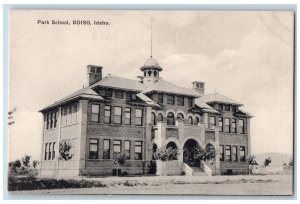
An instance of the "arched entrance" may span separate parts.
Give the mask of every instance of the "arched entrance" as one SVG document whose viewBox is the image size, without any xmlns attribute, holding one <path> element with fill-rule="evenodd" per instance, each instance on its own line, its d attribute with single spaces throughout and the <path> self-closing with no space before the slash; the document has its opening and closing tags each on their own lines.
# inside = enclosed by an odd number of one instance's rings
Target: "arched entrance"
<svg viewBox="0 0 300 204">
<path fill-rule="evenodd" d="M 192 139 L 190 139 L 186 141 L 183 148 L 183 162 L 189 165 L 190 166 L 195 167 L 199 167 L 200 165 L 200 158 L 199 160 L 196 156 L 196 152 L 200 150 L 201 148 L 198 144 L 196 140 Z"/>
</svg>

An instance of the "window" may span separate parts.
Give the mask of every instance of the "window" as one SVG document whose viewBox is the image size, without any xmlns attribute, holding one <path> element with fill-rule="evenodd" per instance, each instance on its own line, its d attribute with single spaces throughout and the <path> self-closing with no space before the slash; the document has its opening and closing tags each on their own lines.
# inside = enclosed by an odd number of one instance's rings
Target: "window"
<svg viewBox="0 0 300 204">
<path fill-rule="evenodd" d="M 142 114 L 142 109 L 136 109 L 135 116 L 135 125 L 141 126 L 142 124 L 142 118 L 143 112 Z"/>
<path fill-rule="evenodd" d="M 63 111 L 62 126 L 66 126 L 67 124 L 67 119 L 68 111 L 68 107 L 67 106 L 62 108 L 64 109 L 61 111 Z"/>
<path fill-rule="evenodd" d="M 110 89 L 106 89 L 105 92 L 105 97 L 111 98 L 112 96 L 112 90 Z"/>
<path fill-rule="evenodd" d="M 188 124 L 193 125 L 193 120 L 191 116 L 189 116 L 188 119 Z"/>
<path fill-rule="evenodd" d="M 157 120 L 158 121 L 163 121 L 163 114 L 162 113 L 158 113 Z"/>
<path fill-rule="evenodd" d="M 196 116 L 195 119 L 195 125 L 198 125 L 200 122 L 200 120 L 198 116 Z"/>
<path fill-rule="evenodd" d="M 142 160 L 142 142 L 140 141 L 136 141 L 135 144 L 135 158 L 133 159 L 138 160 Z"/>
<path fill-rule="evenodd" d="M 124 122 L 126 125 L 130 125 L 131 123 L 131 108 L 126 107 L 125 110 L 125 117 Z"/>
<path fill-rule="evenodd" d="M 44 129 L 47 129 L 47 114 L 42 115 L 44 116 Z"/>
<path fill-rule="evenodd" d="M 126 92 L 126 99 L 128 100 L 132 100 L 132 92 Z"/>
<path fill-rule="evenodd" d="M 107 106 L 106 104 L 104 112 L 104 122 L 107 123 L 111 123 L 111 106 Z"/>
<path fill-rule="evenodd" d="M 99 140 L 97 139 L 90 139 L 89 150 L 89 159 L 98 159 L 98 146 Z"/>
<path fill-rule="evenodd" d="M 55 144 L 57 143 L 53 142 L 52 153 L 52 160 L 54 160 L 56 155 L 54 154 L 56 153 L 55 150 Z"/>
<path fill-rule="evenodd" d="M 226 133 L 230 133 L 230 119 L 229 118 L 225 118 L 225 127 L 224 128 Z"/>
<path fill-rule="evenodd" d="M 113 143 L 113 149 L 114 157 L 119 153 L 121 152 L 121 141 L 119 140 L 114 140 Z"/>
<path fill-rule="evenodd" d="M 48 143 L 46 143 L 45 146 L 44 152 L 45 150 L 44 155 L 44 160 L 47 160 L 48 156 L 47 158 L 48 154 Z"/>
<path fill-rule="evenodd" d="M 105 139 L 104 141 L 103 152 L 103 159 L 109 159 L 110 157 L 110 140 Z"/>
<path fill-rule="evenodd" d="M 114 123 L 117 124 L 121 124 L 122 122 L 122 108 L 120 107 L 114 107 Z"/>
<path fill-rule="evenodd" d="M 230 111 L 230 105 L 227 105 L 226 103 L 225 107 L 225 111 Z"/>
<path fill-rule="evenodd" d="M 170 111 L 167 115 L 167 125 L 175 125 L 175 121 L 174 114 L 171 112 Z"/>
<path fill-rule="evenodd" d="M 237 146 L 233 146 L 232 149 L 232 159 L 235 163 L 237 160 Z"/>
<path fill-rule="evenodd" d="M 193 103 L 193 99 L 192 98 L 188 98 L 188 106 L 191 107 L 192 107 Z"/>
<path fill-rule="evenodd" d="M 163 94 L 158 94 L 158 103 L 163 103 Z"/>
<path fill-rule="evenodd" d="M 219 132 L 223 132 L 223 118 L 221 117 L 219 117 Z"/>
<path fill-rule="evenodd" d="M 175 101 L 175 96 L 173 95 L 168 95 L 167 98 L 167 104 L 174 105 Z"/>
<path fill-rule="evenodd" d="M 47 125 L 46 129 L 49 129 L 50 125 L 50 113 L 48 113 L 47 116 Z"/>
<path fill-rule="evenodd" d="M 219 104 L 219 107 L 222 112 L 223 109 L 223 104 Z"/>
<path fill-rule="evenodd" d="M 222 145 L 219 146 L 220 151 L 219 155 L 220 159 L 220 161 L 224 161 L 224 146 Z"/>
<path fill-rule="evenodd" d="M 57 110 L 54 114 L 54 128 L 58 127 L 57 126 L 58 112 Z"/>
<path fill-rule="evenodd" d="M 152 112 L 151 115 L 151 125 L 156 125 L 156 117 L 155 113 Z"/>
<path fill-rule="evenodd" d="M 240 146 L 240 160 L 241 162 L 245 162 L 246 161 L 245 156 L 245 146 Z"/>
<path fill-rule="evenodd" d="M 236 128 L 236 119 L 232 119 L 232 132 L 235 133 L 236 133 L 237 129 Z"/>
<path fill-rule="evenodd" d="M 177 96 L 177 105 L 182 106 L 184 106 L 184 97 L 182 96 Z"/>
<path fill-rule="evenodd" d="M 231 161 L 231 146 L 227 145 L 225 147 L 225 160 L 227 161 Z"/>
<path fill-rule="evenodd" d="M 184 115 L 182 113 L 178 113 L 177 115 L 177 119 L 179 119 L 183 120 L 184 119 Z"/>
<path fill-rule="evenodd" d="M 77 104 L 73 104 L 72 119 L 72 124 L 76 124 L 77 122 Z"/>
<path fill-rule="evenodd" d="M 148 71 L 148 76 L 151 77 L 152 72 L 150 71 Z"/>
<path fill-rule="evenodd" d="M 50 115 L 50 129 L 54 128 L 53 127 L 53 121 L 54 123 L 53 119 L 54 121 L 53 111 Z"/>
<path fill-rule="evenodd" d="M 67 125 L 71 125 L 72 123 L 72 106 L 68 106 L 67 122 Z"/>
<path fill-rule="evenodd" d="M 244 124 L 244 120 L 243 119 L 239 119 L 239 133 L 244 134 L 245 132 Z"/>
<path fill-rule="evenodd" d="M 92 110 L 91 121 L 94 122 L 99 122 L 99 118 L 100 114 L 99 115 L 100 111 L 100 105 L 98 105 L 92 104 Z"/>
<path fill-rule="evenodd" d="M 49 143 L 49 144 L 48 148 L 49 146 L 48 150 L 49 148 L 48 153 L 48 160 L 51 160 L 52 156 L 51 158 L 51 149 L 52 143 Z"/>
<path fill-rule="evenodd" d="M 157 71 L 154 71 L 154 77 L 157 77 Z"/>
<path fill-rule="evenodd" d="M 235 112 L 233 113 L 237 112 L 237 107 L 236 106 L 232 106 L 232 112 Z"/>
<path fill-rule="evenodd" d="M 124 144 L 124 148 L 125 154 L 128 160 L 129 158 L 130 160 L 130 148 L 131 144 L 130 146 L 130 141 L 125 141 Z"/>
<path fill-rule="evenodd" d="M 123 97 L 123 92 L 121 91 L 115 91 L 115 98 L 119 98 L 122 99 Z"/>
<path fill-rule="evenodd" d="M 210 128 L 215 128 L 216 124 L 216 117 L 214 116 L 210 116 L 209 121 L 210 124 Z"/>
</svg>

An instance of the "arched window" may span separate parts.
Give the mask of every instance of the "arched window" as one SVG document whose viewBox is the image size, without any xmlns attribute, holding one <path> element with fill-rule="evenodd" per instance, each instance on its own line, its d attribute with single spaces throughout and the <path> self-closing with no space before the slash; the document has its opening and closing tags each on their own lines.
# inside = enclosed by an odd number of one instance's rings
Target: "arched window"
<svg viewBox="0 0 300 204">
<path fill-rule="evenodd" d="M 151 115 L 151 125 L 156 125 L 156 117 L 155 113 L 152 112 Z"/>
<path fill-rule="evenodd" d="M 149 70 L 148 72 L 148 76 L 151 77 L 152 72 Z"/>
<path fill-rule="evenodd" d="M 169 112 L 167 116 L 167 125 L 175 125 L 175 121 L 174 114 L 171 112 Z"/>
<path fill-rule="evenodd" d="M 193 125 L 193 120 L 191 116 L 189 116 L 188 119 L 188 124 Z"/>
<path fill-rule="evenodd" d="M 196 116 L 195 119 L 195 125 L 198 125 L 200 122 L 200 120 L 198 116 Z"/>
<path fill-rule="evenodd" d="M 177 119 L 182 119 L 183 120 L 184 119 L 184 115 L 182 113 L 178 113 L 177 115 Z"/>
<path fill-rule="evenodd" d="M 144 71 L 144 77 L 146 77 L 146 71 Z"/>
<path fill-rule="evenodd" d="M 154 77 L 157 77 L 157 71 L 154 71 Z"/>
<path fill-rule="evenodd" d="M 158 113 L 157 120 L 158 121 L 163 121 L 163 114 L 162 113 Z"/>
<path fill-rule="evenodd" d="M 177 145 L 173 142 L 169 142 L 166 146 L 167 149 L 170 148 L 172 149 L 172 154 L 169 155 L 169 157 L 170 155 L 169 160 L 177 160 L 178 154 Z"/>
</svg>

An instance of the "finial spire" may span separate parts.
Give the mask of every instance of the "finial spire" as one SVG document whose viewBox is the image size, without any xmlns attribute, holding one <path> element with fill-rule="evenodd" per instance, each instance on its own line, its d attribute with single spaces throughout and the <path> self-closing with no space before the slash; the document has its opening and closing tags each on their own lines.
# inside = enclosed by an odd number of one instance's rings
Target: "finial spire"
<svg viewBox="0 0 300 204">
<path fill-rule="evenodd" d="M 152 58 L 152 25 L 153 17 L 151 17 L 151 53 L 150 57 Z"/>
</svg>

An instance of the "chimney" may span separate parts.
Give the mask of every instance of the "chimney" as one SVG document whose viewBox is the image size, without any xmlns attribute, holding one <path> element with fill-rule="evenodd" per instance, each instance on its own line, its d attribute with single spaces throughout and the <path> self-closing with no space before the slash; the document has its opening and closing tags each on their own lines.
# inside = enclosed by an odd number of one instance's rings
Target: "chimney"
<svg viewBox="0 0 300 204">
<path fill-rule="evenodd" d="M 204 95 L 205 91 L 204 87 L 205 83 L 203 82 L 198 81 L 194 81 L 193 83 L 192 81 L 193 89 L 194 90 L 202 95 Z"/>
<path fill-rule="evenodd" d="M 87 67 L 88 83 L 89 86 L 101 80 L 102 78 L 102 67 L 100 66 L 92 65 L 88 65 Z"/>
</svg>

